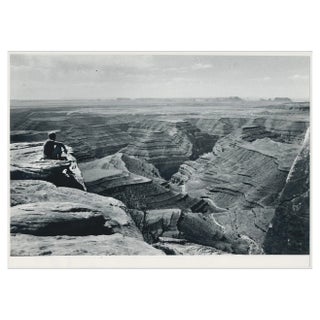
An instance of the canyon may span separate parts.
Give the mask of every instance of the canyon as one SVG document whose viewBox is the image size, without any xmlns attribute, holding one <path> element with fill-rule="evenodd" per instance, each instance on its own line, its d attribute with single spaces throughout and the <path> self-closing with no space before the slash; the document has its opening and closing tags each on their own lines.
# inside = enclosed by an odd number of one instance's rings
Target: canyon
<svg viewBox="0 0 320 320">
<path fill-rule="evenodd" d="M 161 101 L 99 101 L 73 102 L 63 101 L 28 103 L 11 106 L 10 156 L 11 198 L 11 256 L 33 255 L 210 255 L 233 254 L 309 254 L 309 103 L 283 100 L 254 102 L 236 99 L 215 101 L 173 100 Z M 42 147 L 49 131 L 56 131 L 57 139 L 67 144 L 68 160 L 42 160 Z"/>
</svg>

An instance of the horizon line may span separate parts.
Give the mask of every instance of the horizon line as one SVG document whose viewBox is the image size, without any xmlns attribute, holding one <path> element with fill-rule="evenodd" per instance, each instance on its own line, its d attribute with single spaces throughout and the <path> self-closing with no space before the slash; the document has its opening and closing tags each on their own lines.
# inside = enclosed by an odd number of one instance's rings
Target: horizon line
<svg viewBox="0 0 320 320">
<path fill-rule="evenodd" d="M 151 99 L 156 100 L 177 99 L 175 100 L 182 99 L 230 99 L 234 98 L 249 101 L 269 100 L 280 99 L 289 99 L 293 101 L 302 100 L 308 101 L 311 99 L 308 97 L 304 97 L 294 98 L 286 96 L 261 97 L 253 97 L 231 96 L 219 96 L 199 97 L 190 97 L 117 97 L 95 98 L 35 98 L 29 99 L 31 98 L 10 98 L 10 101 L 16 100 L 17 101 L 58 101 L 65 100 L 63 101 L 90 100 L 94 101 L 113 100 L 132 100 Z"/>
</svg>

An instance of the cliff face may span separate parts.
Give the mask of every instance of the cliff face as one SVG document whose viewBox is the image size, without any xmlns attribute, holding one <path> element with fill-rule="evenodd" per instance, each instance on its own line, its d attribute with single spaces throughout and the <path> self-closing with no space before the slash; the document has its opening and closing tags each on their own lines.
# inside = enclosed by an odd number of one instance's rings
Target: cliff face
<svg viewBox="0 0 320 320">
<path fill-rule="evenodd" d="M 309 238 L 310 222 L 309 211 L 310 201 L 309 196 L 310 180 L 310 171 L 309 167 L 310 159 L 310 154 L 309 129 L 306 134 L 303 146 L 299 154 L 296 158 L 292 166 L 280 197 L 279 204 L 276 209 L 274 218 L 273 218 L 264 243 L 264 248 L 266 253 L 275 254 L 309 254 Z"/>
<path fill-rule="evenodd" d="M 204 196 L 210 199 L 218 206 L 227 209 L 235 207 L 239 208 L 248 209 L 273 205 L 275 200 L 283 186 L 291 164 L 298 152 L 299 146 L 294 144 L 280 143 L 272 139 L 273 133 L 270 133 L 271 138 L 264 133 L 261 137 L 260 128 L 254 127 L 249 130 L 246 128 L 236 130 L 232 133 L 221 139 L 217 142 L 211 153 L 206 154 L 195 161 L 189 161 L 185 163 L 180 167 L 178 172 L 171 179 L 172 183 L 179 186 L 185 192 L 192 196 Z"/>
</svg>

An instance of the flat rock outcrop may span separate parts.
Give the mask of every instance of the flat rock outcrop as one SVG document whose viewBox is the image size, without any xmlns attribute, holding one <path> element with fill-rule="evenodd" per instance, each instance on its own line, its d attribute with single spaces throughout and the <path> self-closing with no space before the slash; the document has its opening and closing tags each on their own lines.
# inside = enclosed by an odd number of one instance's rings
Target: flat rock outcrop
<svg viewBox="0 0 320 320">
<path fill-rule="evenodd" d="M 79 256 L 77 255 L 94 256 L 123 255 L 164 255 L 163 251 L 157 249 L 143 241 L 132 237 L 127 237 L 117 233 L 118 234 L 108 235 L 72 236 L 48 236 L 44 237 L 24 234 L 15 234 L 11 235 L 11 256 L 70 256 Z"/>
<path fill-rule="evenodd" d="M 296 158 L 294 162 L 287 178 L 286 183 L 280 197 L 279 205 L 277 207 L 265 240 L 264 247 L 266 253 L 275 254 L 309 254 L 309 246 L 310 222 L 309 211 L 310 201 L 309 197 L 310 179 L 310 170 L 309 166 L 310 160 L 310 152 L 309 131 L 308 129 L 303 146 L 299 154 Z"/>
<path fill-rule="evenodd" d="M 82 176 L 71 148 L 67 147 L 68 151 L 67 160 L 59 160 L 43 159 L 43 142 L 31 143 L 15 143 L 10 145 L 10 174 L 11 180 L 33 179 L 38 180 L 43 180 L 51 182 L 58 186 L 65 186 L 79 189 L 86 190 Z"/>
<path fill-rule="evenodd" d="M 168 255 L 188 255 L 192 256 L 203 255 L 216 255 L 227 254 L 227 253 L 209 246 L 205 246 L 193 243 L 188 242 L 185 240 L 180 240 L 168 238 L 159 238 L 160 241 L 152 245 L 154 247 L 161 250 Z"/>
<path fill-rule="evenodd" d="M 103 215 L 106 220 L 115 222 L 117 226 L 117 231 L 127 236 L 135 237 L 142 240 L 142 236 L 132 219 L 125 205 L 120 201 L 110 197 L 106 197 L 91 193 L 86 192 L 76 189 L 61 187 L 57 187 L 51 183 L 45 181 L 35 180 L 11 180 L 11 202 L 12 210 L 15 210 L 15 206 L 22 205 L 29 205 L 31 206 L 30 210 L 36 211 L 31 207 L 35 203 L 39 211 L 43 210 L 47 211 L 51 211 L 51 203 L 61 204 L 60 203 L 72 202 L 76 206 L 88 208 L 89 211 L 96 212 Z M 66 212 L 72 213 L 72 210 L 64 208 Z"/>
<path fill-rule="evenodd" d="M 20 205 L 11 208 L 10 233 L 17 233 L 30 234 L 40 236 L 71 235 L 85 236 L 86 235 L 111 234 L 115 232 L 113 228 L 117 228 L 118 226 L 116 222 L 106 219 L 102 213 L 87 206 L 69 202 L 62 202 L 58 203 L 54 202 L 39 202 Z"/>
<path fill-rule="evenodd" d="M 134 159 L 130 162 L 136 161 L 135 162 L 140 164 L 136 164 L 137 170 L 145 172 L 145 176 L 139 175 L 129 171 L 126 166 L 126 163 L 124 162 L 122 153 L 116 153 L 116 154 L 92 161 L 80 164 L 80 167 L 84 177 L 84 180 L 89 191 L 91 191 L 100 194 L 118 188 L 134 185 L 151 183 L 152 179 L 145 177 L 148 176 L 159 177 L 157 170 L 151 165 L 142 160 Z"/>
</svg>

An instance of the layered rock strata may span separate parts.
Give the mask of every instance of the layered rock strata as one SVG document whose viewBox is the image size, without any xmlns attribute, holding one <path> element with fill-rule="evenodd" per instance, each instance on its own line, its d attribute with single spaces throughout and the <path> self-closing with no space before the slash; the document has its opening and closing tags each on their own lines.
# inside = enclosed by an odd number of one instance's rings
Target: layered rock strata
<svg viewBox="0 0 320 320">
<path fill-rule="evenodd" d="M 111 196 L 124 202 L 126 206 L 132 209 L 139 209 L 144 210 L 148 209 L 177 207 L 182 209 L 189 208 L 203 212 L 210 209 L 210 204 L 200 199 L 194 199 L 170 186 L 165 180 L 160 177 L 159 172 L 153 165 L 139 158 L 120 153 L 116 154 L 92 161 L 80 164 L 80 168 L 83 173 L 85 183 L 89 191 L 95 193 L 106 196 Z"/>
<path fill-rule="evenodd" d="M 284 142 L 291 143 L 302 143 L 306 131 L 309 126 L 309 122 L 304 113 L 301 117 L 295 120 L 292 114 L 293 121 L 287 116 L 277 117 L 268 115 L 261 117 L 244 115 L 240 114 L 235 117 L 230 116 L 230 117 L 217 116 L 210 118 L 211 117 L 203 118 L 187 118 L 188 121 L 202 130 L 200 131 L 213 135 L 218 135 L 219 137 L 223 137 L 242 127 L 259 127 L 276 135 Z M 291 114 L 294 113 L 292 110 Z"/>
<path fill-rule="evenodd" d="M 166 179 L 170 178 L 172 174 L 176 172 L 179 166 L 185 161 L 189 159 L 196 159 L 200 155 L 211 150 L 218 138 L 202 132 L 197 128 L 185 121 L 157 121 L 147 120 L 129 125 L 128 133 L 134 138 L 130 144 L 125 148 L 121 152 L 131 156 L 141 158 L 153 164 L 159 171 L 162 177 Z"/>
<path fill-rule="evenodd" d="M 219 140 L 212 152 L 202 156 L 194 162 L 188 161 L 180 167 L 179 172 L 172 177 L 171 182 L 180 186 L 181 190 L 195 197 L 206 197 L 210 199 L 218 206 L 227 209 L 234 207 L 246 209 L 257 207 L 261 208 L 272 205 L 277 197 L 283 186 L 291 164 L 299 149 L 298 145 L 287 144 L 277 142 L 268 137 L 251 141 L 244 140 L 242 136 L 243 132 L 241 129 Z M 245 134 L 246 140 L 248 137 L 248 133 L 246 130 Z"/>
<path fill-rule="evenodd" d="M 147 176 L 159 178 L 157 170 L 151 165 L 141 160 L 131 159 L 131 167 L 135 166 L 137 171 L 145 172 L 145 176 L 133 173 L 128 170 L 124 161 L 122 153 L 116 153 L 116 154 L 92 161 L 80 164 L 80 167 L 83 173 L 85 182 L 88 188 L 88 190 L 100 194 L 110 189 L 114 189 L 120 187 L 127 186 L 150 183 L 152 180 L 146 177 Z"/>
<path fill-rule="evenodd" d="M 231 133 L 217 142 L 212 152 L 200 157 L 197 161 L 187 161 L 179 168 L 179 172 L 171 178 L 171 183 L 178 186 L 181 191 L 195 198 L 201 197 L 221 210 L 216 210 L 213 215 L 218 223 L 224 226 L 229 233 L 245 235 L 262 247 L 270 223 L 274 215 L 275 207 L 277 206 L 279 194 L 284 186 L 291 165 L 299 150 L 299 144 L 281 142 L 281 135 L 275 133 L 256 126 L 250 126 L 235 130 Z"/>
<path fill-rule="evenodd" d="M 128 127 L 127 123 L 122 123 L 115 119 L 115 120 L 99 115 L 92 113 L 79 113 L 75 111 L 62 111 L 58 107 L 58 110 L 50 109 L 45 112 L 41 111 L 41 117 L 37 110 L 15 112 L 11 118 L 11 142 L 19 142 L 26 141 L 25 135 L 21 135 L 21 132 L 32 132 L 32 135 L 27 134 L 27 141 L 39 141 L 47 139 L 47 133 L 50 131 L 58 131 L 58 138 L 65 143 L 72 146 L 79 162 L 103 157 L 114 153 L 118 151 L 122 148 L 128 145 L 131 140 L 131 136 L 126 133 Z"/>
</svg>

